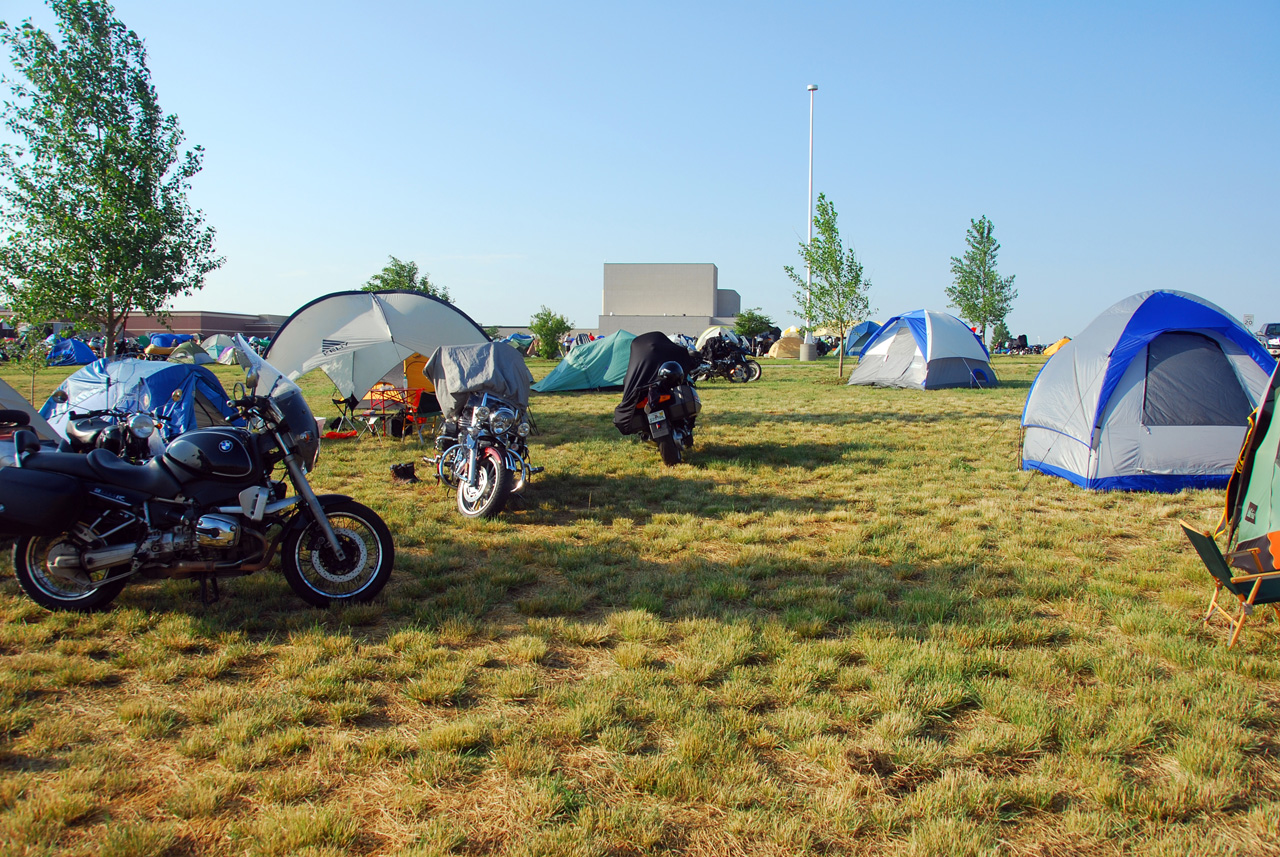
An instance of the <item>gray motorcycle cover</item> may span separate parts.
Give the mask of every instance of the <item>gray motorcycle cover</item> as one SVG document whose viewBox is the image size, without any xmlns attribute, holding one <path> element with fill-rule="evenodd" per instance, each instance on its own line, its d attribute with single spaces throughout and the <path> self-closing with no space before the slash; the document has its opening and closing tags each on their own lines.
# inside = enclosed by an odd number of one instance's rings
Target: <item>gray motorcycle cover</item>
<svg viewBox="0 0 1280 857">
<path fill-rule="evenodd" d="M 518 350 L 504 343 L 491 342 L 480 344 L 439 347 L 431 356 L 426 366 L 425 373 L 435 385 L 437 398 L 443 409 L 455 416 L 461 414 L 471 393 L 488 393 L 524 409 L 528 407 L 532 376 Z"/>
</svg>

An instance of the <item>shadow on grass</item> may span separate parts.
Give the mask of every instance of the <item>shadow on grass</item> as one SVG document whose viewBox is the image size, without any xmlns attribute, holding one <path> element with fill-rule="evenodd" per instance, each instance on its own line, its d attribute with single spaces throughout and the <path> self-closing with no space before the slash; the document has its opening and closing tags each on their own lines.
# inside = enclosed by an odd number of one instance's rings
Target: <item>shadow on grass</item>
<svg viewBox="0 0 1280 857">
<path fill-rule="evenodd" d="M 267 641 L 310 630 L 376 640 L 406 629 L 480 628 L 484 622 L 515 626 L 532 619 L 557 619 L 589 626 L 618 611 L 642 609 L 666 621 L 694 619 L 782 626 L 802 639 L 859 635 L 867 639 L 949 643 L 971 650 L 1061 646 L 1070 642 L 1069 626 L 1049 615 L 1010 616 L 1005 596 L 991 592 L 1006 583 L 1009 597 L 1016 586 L 1013 572 L 944 564 L 915 567 L 899 563 L 763 560 L 746 564 L 721 563 L 684 552 L 660 561 L 637 558 L 627 538 L 617 537 L 586 544 L 547 544 L 518 556 L 489 555 L 480 562 L 457 562 L 458 554 L 406 556 L 385 592 L 374 603 L 318 610 L 301 605 L 278 574 L 267 573 L 225 582 L 223 600 L 208 606 L 199 604 L 189 583 L 139 587 L 128 592 L 121 605 L 158 614 L 192 616 L 197 634 L 215 640 L 242 632 Z M 1001 667 L 992 659 L 975 655 L 958 667 L 981 675 L 998 675 Z M 912 666 L 922 678 L 936 668 L 925 659 Z M 249 662 L 230 670 L 253 668 Z"/>
<path fill-rule="evenodd" d="M 636 450 L 653 455 L 652 473 L 644 475 L 584 475 L 562 474 L 540 486 L 536 496 L 528 497 L 529 506 L 517 522 L 527 524 L 565 525 L 589 519 L 607 525 L 621 518 L 643 526 L 657 515 L 687 515 L 709 521 L 721 518 L 728 514 L 824 512 L 847 506 L 846 502 L 837 498 L 784 496 L 772 490 L 761 490 L 754 479 L 719 481 L 690 475 L 713 461 L 795 467 L 796 463 L 779 457 L 788 451 L 766 444 L 744 446 L 694 448 L 684 465 L 669 469 L 660 462 L 656 449 Z M 841 462 L 843 453 L 855 447 L 821 447 L 796 452 L 806 464 Z"/>
</svg>

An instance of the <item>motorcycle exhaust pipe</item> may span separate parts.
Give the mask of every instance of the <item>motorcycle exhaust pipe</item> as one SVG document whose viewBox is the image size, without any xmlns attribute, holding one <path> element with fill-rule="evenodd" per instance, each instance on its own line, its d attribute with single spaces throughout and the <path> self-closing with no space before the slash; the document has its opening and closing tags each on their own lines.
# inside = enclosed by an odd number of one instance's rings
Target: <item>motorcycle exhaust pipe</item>
<svg viewBox="0 0 1280 857">
<path fill-rule="evenodd" d="M 139 548 L 138 543 L 131 543 L 98 550 L 84 552 L 81 556 L 81 567 L 87 571 L 95 571 L 101 569 L 123 564 L 132 560 Z"/>
</svg>

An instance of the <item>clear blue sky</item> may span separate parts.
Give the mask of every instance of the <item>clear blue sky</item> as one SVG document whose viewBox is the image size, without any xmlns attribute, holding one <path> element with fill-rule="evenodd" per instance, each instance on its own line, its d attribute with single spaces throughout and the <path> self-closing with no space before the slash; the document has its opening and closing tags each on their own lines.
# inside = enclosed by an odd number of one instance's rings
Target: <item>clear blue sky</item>
<svg viewBox="0 0 1280 857">
<path fill-rule="evenodd" d="M 525 324 L 543 303 L 583 327 L 594 327 L 601 303 L 602 262 L 714 262 L 721 282 L 785 325 L 794 321 L 792 287 L 783 273 L 806 229 L 809 83 L 817 83 L 813 181 L 836 205 L 842 235 L 865 262 L 876 319 L 918 308 L 945 309 L 950 257 L 961 253 L 969 218 L 991 217 L 1001 244 L 1000 271 L 1018 276 L 1011 330 L 1047 343 L 1078 330 L 1114 301 L 1150 287 L 1188 290 L 1260 323 L 1280 320 L 1280 165 L 1280 4 L 1275 2 L 871 3 L 842 2 L 379 3 L 115 0 L 116 15 L 144 38 L 161 104 L 208 153 L 190 197 L 216 229 L 225 265 L 177 307 L 285 313 L 326 292 L 358 287 L 392 256 L 415 261 L 481 324 Z M 34 0 L 10 1 L 0 16 L 47 25 L 52 15 Z"/>
</svg>

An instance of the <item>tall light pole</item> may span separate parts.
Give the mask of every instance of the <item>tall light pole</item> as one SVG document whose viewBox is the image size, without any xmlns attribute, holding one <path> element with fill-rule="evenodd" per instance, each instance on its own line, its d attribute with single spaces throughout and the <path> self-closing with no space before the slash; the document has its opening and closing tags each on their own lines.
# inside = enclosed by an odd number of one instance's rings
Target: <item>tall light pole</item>
<svg viewBox="0 0 1280 857">
<path fill-rule="evenodd" d="M 818 88 L 816 84 L 809 84 L 807 88 L 810 96 L 808 192 L 806 217 L 808 222 L 808 244 L 811 248 L 813 232 L 813 129 L 814 95 Z M 806 259 L 806 323 L 811 326 L 812 320 L 810 309 L 811 271 L 811 266 Z M 804 342 L 810 345 L 813 341 L 812 330 L 807 328 Z"/>
</svg>

